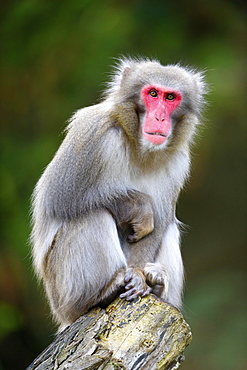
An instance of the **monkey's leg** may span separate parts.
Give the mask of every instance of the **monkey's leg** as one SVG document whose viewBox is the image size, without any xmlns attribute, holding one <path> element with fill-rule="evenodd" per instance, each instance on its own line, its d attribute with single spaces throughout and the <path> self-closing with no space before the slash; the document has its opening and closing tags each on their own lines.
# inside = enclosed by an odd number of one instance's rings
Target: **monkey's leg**
<svg viewBox="0 0 247 370">
<path fill-rule="evenodd" d="M 176 223 L 171 223 L 168 227 L 162 241 L 161 247 L 154 263 L 147 263 L 143 270 L 146 277 L 148 285 L 152 287 L 152 292 L 157 295 L 167 300 L 178 308 L 181 307 L 184 271 L 183 268 L 183 264 L 180 249 L 179 231 Z"/>
<path fill-rule="evenodd" d="M 179 308 L 181 305 L 181 301 L 183 282 L 183 266 L 179 242 L 179 231 L 175 220 L 166 227 L 166 226 L 161 219 L 156 218 L 156 225 L 153 232 L 137 242 L 132 244 L 123 243 L 123 249 L 129 266 L 135 266 L 140 268 L 145 277 L 147 289 L 143 291 L 138 288 L 139 283 L 135 284 L 135 279 L 130 278 L 130 282 L 126 285 L 126 291 L 123 297 L 127 299 L 131 299 L 135 298 L 135 295 L 133 296 L 132 290 L 138 292 L 137 295 L 142 296 L 146 295 L 152 292 L 158 296 L 164 298 Z"/>
<path fill-rule="evenodd" d="M 101 292 L 97 305 L 103 308 L 107 307 L 115 298 L 117 295 L 121 293 L 121 291 L 124 291 L 125 284 L 125 280 L 124 280 L 126 272 L 126 269 L 120 269 L 114 274 L 112 278 L 104 288 Z"/>
<path fill-rule="evenodd" d="M 46 261 L 44 281 L 49 299 L 54 315 L 63 326 L 67 325 L 74 321 L 91 307 L 97 305 L 100 299 L 101 294 L 117 271 L 126 267 L 126 260 L 121 248 L 115 222 L 111 215 L 107 211 L 101 210 L 97 210 L 85 216 L 81 219 L 73 220 L 65 222 L 58 232 L 50 249 L 46 257 Z"/>
</svg>

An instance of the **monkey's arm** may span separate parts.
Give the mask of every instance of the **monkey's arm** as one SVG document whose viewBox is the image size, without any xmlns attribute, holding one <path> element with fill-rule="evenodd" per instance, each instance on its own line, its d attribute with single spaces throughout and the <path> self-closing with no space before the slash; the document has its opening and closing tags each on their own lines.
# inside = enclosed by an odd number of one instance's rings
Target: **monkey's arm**
<svg viewBox="0 0 247 370">
<path fill-rule="evenodd" d="M 115 199 L 112 204 L 109 205 L 109 209 L 116 221 L 118 226 L 121 228 L 128 229 L 129 233 L 126 240 L 130 243 L 136 242 L 152 232 L 154 228 L 153 213 L 153 209 L 151 197 L 146 194 L 140 192 L 136 190 L 131 190 L 127 192 L 127 196 L 119 199 Z"/>
<path fill-rule="evenodd" d="M 129 180 L 128 157 L 122 131 L 113 126 L 111 119 L 107 116 L 98 117 L 100 108 L 103 112 L 103 107 L 99 105 L 84 109 L 76 114 L 69 127 L 67 135 L 52 161 L 47 167 L 36 188 L 35 194 L 38 194 L 39 210 L 44 209 L 46 215 L 60 220 L 75 219 L 80 218 L 86 213 L 99 209 L 107 209 L 115 219 L 119 228 L 126 228 L 129 224 L 129 242 L 135 242 L 153 231 L 153 214 L 151 197 L 133 188 Z M 84 120 L 92 122 L 91 126 L 85 126 Z"/>
<path fill-rule="evenodd" d="M 151 231 L 153 226 L 152 209 L 149 197 L 131 187 L 128 177 L 128 158 L 125 157 L 126 153 L 125 147 L 121 139 L 121 131 L 112 128 L 112 122 L 102 115 L 100 120 L 98 116 L 102 107 L 100 105 L 87 108 L 77 112 L 71 123 L 65 138 L 53 159 L 48 166 L 36 186 L 33 196 L 33 228 L 32 235 L 34 262 L 38 274 L 42 277 L 44 260 L 53 243 L 54 237 L 63 225 L 71 225 L 71 222 L 83 220 L 86 215 L 96 211 L 106 211 L 113 216 L 119 227 L 130 226 L 126 227 L 131 232 L 132 226 L 134 234 L 131 238 L 138 240 Z M 89 121 L 91 125 L 83 124 Z M 94 218 L 92 218 L 92 229 Z"/>
</svg>

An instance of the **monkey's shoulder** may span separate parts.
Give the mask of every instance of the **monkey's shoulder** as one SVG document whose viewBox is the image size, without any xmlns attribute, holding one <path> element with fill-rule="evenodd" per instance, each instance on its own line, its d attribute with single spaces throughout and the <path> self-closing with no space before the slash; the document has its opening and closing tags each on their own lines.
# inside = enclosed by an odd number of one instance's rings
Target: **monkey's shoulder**
<svg viewBox="0 0 247 370">
<path fill-rule="evenodd" d="M 86 130 L 90 130 L 90 128 L 100 127 L 102 122 L 103 123 L 106 121 L 109 116 L 109 110 L 112 109 L 112 104 L 109 104 L 105 102 L 101 103 L 82 108 L 76 111 L 69 121 L 68 130 L 75 128 L 76 129 Z"/>
<path fill-rule="evenodd" d="M 91 106 L 80 109 L 73 115 L 67 128 L 65 142 L 62 146 L 70 147 L 86 148 L 96 152 L 101 148 L 115 146 L 125 143 L 124 134 L 124 130 L 122 126 L 118 124 L 119 119 L 114 114 L 116 110 L 115 104 L 111 102 L 105 101 L 104 102 Z M 125 117 L 123 113 L 121 117 Z M 127 113 L 127 109 L 126 111 L 125 116 Z"/>
</svg>

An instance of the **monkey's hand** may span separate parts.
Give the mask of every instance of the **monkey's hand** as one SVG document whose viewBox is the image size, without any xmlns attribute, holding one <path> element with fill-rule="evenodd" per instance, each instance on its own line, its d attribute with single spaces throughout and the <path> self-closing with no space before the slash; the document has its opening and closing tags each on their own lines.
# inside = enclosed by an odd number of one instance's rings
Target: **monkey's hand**
<svg viewBox="0 0 247 370">
<path fill-rule="evenodd" d="M 132 219 L 129 223 L 130 227 L 131 227 L 131 231 L 127 238 L 127 242 L 133 243 L 138 241 L 146 236 L 152 232 L 154 228 L 153 215 L 153 213 L 148 204 L 146 204 L 144 210 L 144 206 L 142 207 L 141 212 L 139 211 L 135 216 L 132 211 Z"/>
<path fill-rule="evenodd" d="M 151 292 L 159 297 L 167 298 L 168 286 L 168 277 L 166 273 L 162 267 L 159 263 L 146 263 L 144 270 L 144 275 L 146 279 L 147 284 L 149 285 L 151 290 L 146 295 Z"/>
<path fill-rule="evenodd" d="M 154 227 L 153 210 L 151 197 L 146 194 L 134 190 L 128 192 L 128 196 L 126 198 L 116 201 L 112 206 L 110 210 L 117 222 L 118 226 L 125 228 L 129 230 L 127 239 L 129 243 L 133 243 L 138 241 L 153 231 Z"/>
<path fill-rule="evenodd" d="M 126 282 L 125 288 L 126 292 L 120 294 L 120 298 L 124 298 L 128 301 L 132 300 L 140 296 L 142 297 L 149 294 L 151 292 L 151 288 L 146 284 L 146 280 L 142 270 L 140 268 L 136 267 L 132 267 L 127 269 L 124 280 L 125 284 Z"/>
</svg>

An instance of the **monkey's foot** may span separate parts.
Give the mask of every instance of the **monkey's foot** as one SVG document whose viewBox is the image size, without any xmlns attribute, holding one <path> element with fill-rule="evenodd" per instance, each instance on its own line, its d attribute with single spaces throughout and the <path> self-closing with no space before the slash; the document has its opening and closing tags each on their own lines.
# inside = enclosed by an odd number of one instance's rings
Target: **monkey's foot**
<svg viewBox="0 0 247 370">
<path fill-rule="evenodd" d="M 152 290 L 146 283 L 146 279 L 141 269 L 137 267 L 132 267 L 134 268 L 128 268 L 125 275 L 124 280 L 125 284 L 126 282 L 125 288 L 126 292 L 120 294 L 120 298 L 124 298 L 128 301 L 132 300 L 140 296 L 142 297 L 148 295 L 151 291 Z"/>
<path fill-rule="evenodd" d="M 150 286 L 150 292 L 148 293 L 152 292 L 154 294 L 159 297 L 167 297 L 168 285 L 168 278 L 166 273 L 162 267 L 159 263 L 147 263 L 145 266 L 144 270 L 144 274 L 146 279 L 147 284 Z"/>
</svg>

